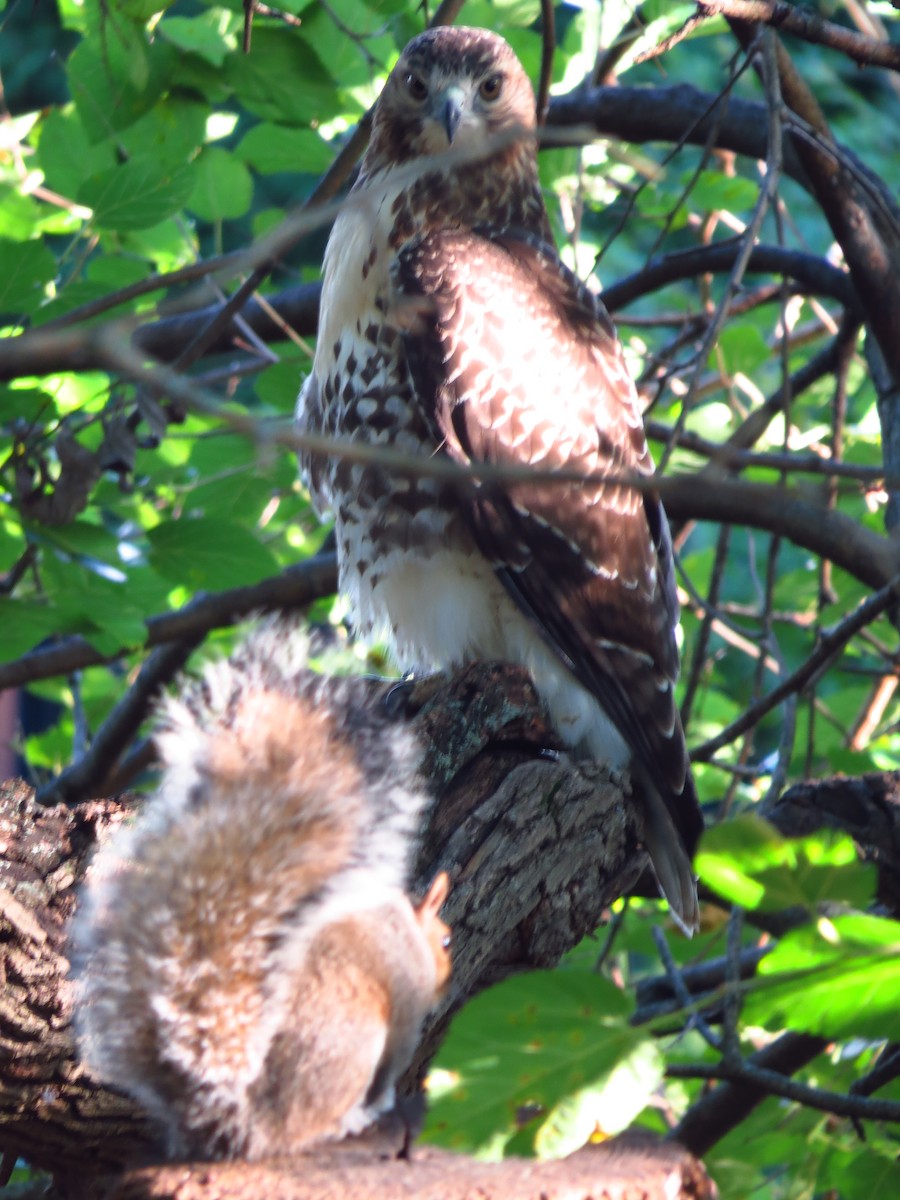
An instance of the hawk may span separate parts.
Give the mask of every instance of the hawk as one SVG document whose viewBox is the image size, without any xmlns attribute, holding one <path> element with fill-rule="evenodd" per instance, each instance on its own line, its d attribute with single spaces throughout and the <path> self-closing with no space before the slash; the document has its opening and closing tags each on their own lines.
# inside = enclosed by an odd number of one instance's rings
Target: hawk
<svg viewBox="0 0 900 1200">
<path fill-rule="evenodd" d="M 376 104 L 370 144 L 351 195 L 336 221 L 325 253 L 319 330 L 314 365 L 297 401 L 299 428 L 425 458 L 540 470 L 541 480 L 460 483 L 393 471 L 381 464 L 301 453 L 301 465 L 317 506 L 334 512 L 341 589 L 360 633 L 386 633 L 401 664 L 448 667 L 476 658 L 507 660 L 527 667 L 558 731 L 575 750 L 641 777 L 646 843 L 658 881 L 678 922 L 689 932 L 698 926 L 697 894 L 690 858 L 702 826 L 676 702 L 678 608 L 669 528 L 658 496 L 597 477 L 653 474 L 637 398 L 612 322 L 598 301 L 558 258 L 537 174 L 534 90 L 506 41 L 482 29 L 437 27 L 413 39 L 402 53 Z M 589 482 L 546 481 L 547 472 L 558 468 L 592 477 Z"/>
</svg>

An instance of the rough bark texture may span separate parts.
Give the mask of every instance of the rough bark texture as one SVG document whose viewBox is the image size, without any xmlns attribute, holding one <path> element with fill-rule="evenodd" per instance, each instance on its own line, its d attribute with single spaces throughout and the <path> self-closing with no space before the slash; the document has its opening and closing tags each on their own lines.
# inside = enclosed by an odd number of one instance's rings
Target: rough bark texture
<svg viewBox="0 0 900 1200">
<path fill-rule="evenodd" d="M 425 768 L 438 797 L 420 863 L 423 879 L 440 866 L 450 871 L 455 884 L 448 915 L 454 930 L 454 979 L 451 993 L 427 1034 L 413 1076 L 421 1074 L 455 1008 L 480 989 L 514 970 L 548 966 L 601 921 L 605 907 L 634 883 L 646 865 L 635 807 L 627 802 L 627 784 L 597 770 L 590 777 L 554 750 L 556 744 L 524 671 L 476 663 L 453 678 L 397 690 L 388 700 L 398 720 L 414 720 L 425 749 Z M 74 1061 L 69 1031 L 71 988 L 67 982 L 64 932 L 93 846 L 132 807 L 128 797 L 46 808 L 36 804 L 28 788 L 16 783 L 0 788 L 0 825 L 4 846 L 0 866 L 0 965 L 4 980 L 0 1029 L 0 1149 L 51 1171 L 62 1196 L 98 1195 L 98 1176 L 155 1159 L 154 1133 L 132 1104 L 97 1087 Z M 384 1163 L 370 1150 L 365 1172 L 352 1155 L 366 1152 L 332 1149 L 271 1174 L 241 1167 L 151 1170 L 106 1187 L 110 1196 L 345 1196 L 414 1194 L 393 1172 L 408 1171 L 419 1195 L 464 1196 L 489 1178 L 479 1195 L 554 1195 L 567 1170 L 558 1164 L 513 1163 L 504 1169 L 431 1153 L 411 1166 Z M 678 1188 L 644 1147 L 635 1163 L 647 1166 L 648 1182 L 628 1176 L 629 1191 L 605 1182 L 608 1152 L 571 1160 L 576 1195 L 628 1198 L 707 1194 Z M 310 1184 L 314 1172 L 345 1172 L 345 1153 L 353 1160 L 354 1191 L 342 1182 Z M 373 680 L 373 702 L 384 702 L 384 685 Z M 446 1186 L 450 1162 L 459 1178 L 459 1188 Z"/>
<path fill-rule="evenodd" d="M 823 828 L 832 828 L 852 837 L 878 869 L 879 880 L 878 899 L 894 914 L 900 913 L 900 770 L 853 777 L 838 776 L 823 780 L 803 782 L 788 789 L 764 814 L 786 837 L 803 837 Z"/>
<path fill-rule="evenodd" d="M 364 1200 L 377 1195 L 394 1200 L 412 1196 L 419 1200 L 471 1200 L 673 1200 L 702 1200 L 716 1193 L 701 1165 L 677 1146 L 629 1138 L 586 1148 L 560 1162 L 540 1162 L 514 1159 L 501 1163 L 481 1163 L 430 1147 L 417 1148 L 411 1161 L 397 1158 L 397 1141 L 380 1135 L 322 1148 L 312 1156 L 255 1167 L 240 1164 L 176 1167 L 130 1172 L 97 1188 L 97 1200 L 256 1200 L 326 1200 Z"/>
</svg>

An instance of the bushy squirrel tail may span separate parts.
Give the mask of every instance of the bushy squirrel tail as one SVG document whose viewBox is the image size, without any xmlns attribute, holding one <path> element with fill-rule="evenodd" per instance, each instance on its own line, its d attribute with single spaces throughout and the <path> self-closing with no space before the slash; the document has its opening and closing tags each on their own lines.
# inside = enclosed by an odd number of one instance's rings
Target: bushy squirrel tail
<svg viewBox="0 0 900 1200">
<path fill-rule="evenodd" d="M 260 628 L 229 661 L 217 664 L 163 705 L 157 738 L 164 766 L 162 785 L 133 826 L 118 833 L 95 859 L 71 934 L 72 957 L 77 979 L 76 1029 L 83 1058 L 98 1077 L 129 1092 L 170 1127 L 170 1152 L 178 1152 L 177 1129 L 198 1125 L 200 1115 L 178 1111 L 179 1103 L 202 1105 L 202 1120 L 221 1138 L 224 1152 L 238 1148 L 247 1122 L 247 1095 L 286 1016 L 278 993 L 279 953 L 289 943 L 293 958 L 303 955 L 305 929 L 314 930 L 337 899 L 339 910 L 360 912 L 403 894 L 414 840 L 426 801 L 415 777 L 415 749 L 409 735 L 395 728 L 368 703 L 362 680 L 329 680 L 306 671 L 304 642 L 275 621 Z"/>
</svg>

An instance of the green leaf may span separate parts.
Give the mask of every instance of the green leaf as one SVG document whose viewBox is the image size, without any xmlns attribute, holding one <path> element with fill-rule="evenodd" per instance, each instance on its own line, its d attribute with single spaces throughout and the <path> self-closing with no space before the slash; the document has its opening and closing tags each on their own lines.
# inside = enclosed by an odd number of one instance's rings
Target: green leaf
<svg viewBox="0 0 900 1200">
<path fill-rule="evenodd" d="M 41 420 L 46 421 L 56 416 L 55 399 L 48 392 L 32 387 L 11 387 L 7 385 L 0 385 L 0 424 L 10 426 L 14 421 L 31 422 Z"/>
<path fill-rule="evenodd" d="M 100 227 L 120 231 L 142 230 L 156 225 L 183 207 L 194 185 L 195 173 L 191 164 L 164 170 L 155 158 L 147 157 L 135 159 L 89 178 L 80 188 L 76 200 L 93 209 L 95 221 Z"/>
<path fill-rule="evenodd" d="M 130 159 L 154 159 L 161 171 L 181 167 L 192 159 L 205 140 L 208 108 L 200 103 L 169 97 L 157 103 L 151 111 L 142 117 L 121 134 L 118 140 Z"/>
<path fill-rule="evenodd" d="M 247 168 L 230 153 L 218 147 L 206 147 L 194 164 L 194 187 L 187 201 L 187 207 L 202 219 L 209 221 L 238 218 L 248 210 L 252 201 L 253 183 Z"/>
<path fill-rule="evenodd" d="M 195 17 L 166 16 L 157 27 L 159 33 L 182 51 L 199 55 L 214 66 L 221 67 L 227 55 L 238 48 L 238 33 L 243 24 L 237 14 L 220 7 L 212 7 Z"/>
<path fill-rule="evenodd" d="M 838 901 L 858 906 L 866 905 L 874 894 L 876 875 L 873 867 L 860 863 L 852 840 L 827 831 L 804 839 L 784 839 L 769 824 L 750 813 L 713 828 L 704 835 L 696 861 L 696 867 L 702 879 L 722 897 L 745 908 L 775 911 L 798 906 L 812 910 L 825 901 Z"/>
<path fill-rule="evenodd" d="M 831 1038 L 865 1037 L 894 1040 L 900 1037 L 900 922 L 864 915 L 852 915 L 829 920 L 823 917 L 813 926 L 803 927 L 784 936 L 774 950 L 759 966 L 759 986 L 752 990 L 745 1001 L 744 1020 L 773 1029 L 790 1028 Z"/>
<path fill-rule="evenodd" d="M 262 174 L 272 174 L 280 172 L 303 172 L 319 174 L 329 167 L 336 153 L 317 133 L 307 129 L 296 129 L 264 122 L 250 130 L 236 148 L 236 155 Z"/>
<path fill-rule="evenodd" d="M 44 286 L 55 276 L 56 262 L 50 251 L 39 241 L 14 241 L 0 237 L 0 262 L 2 266 L 0 273 L 0 313 L 15 314 L 32 311 L 39 306 L 44 298 Z"/>
<path fill-rule="evenodd" d="M 711 352 L 709 362 L 711 369 L 716 369 L 721 361 L 727 373 L 732 376 L 737 373 L 752 375 L 756 369 L 771 359 L 772 353 L 758 327 L 750 322 L 740 322 L 734 321 L 721 332 L 718 343 L 718 349 Z"/>
<path fill-rule="evenodd" d="M 275 486 L 272 470 L 260 470 L 259 455 L 251 442 L 238 435 L 222 435 L 214 438 L 198 439 L 192 449 L 189 461 L 190 473 L 197 480 L 185 494 L 186 511 L 215 514 L 218 518 L 238 516 L 244 525 L 256 520 L 272 497 Z M 296 476 L 296 462 L 291 455 L 291 471 Z"/>
<path fill-rule="evenodd" d="M 119 538 L 101 525 L 85 520 L 76 520 L 66 525 L 47 528 L 42 531 L 42 539 L 71 555 L 91 557 L 121 569 L 121 564 L 118 552 Z"/>
<path fill-rule="evenodd" d="M 103 655 L 113 655 L 124 649 L 142 645 L 147 636 L 139 599 L 131 592 L 127 579 L 112 580 L 99 573 L 94 567 L 69 558 L 67 551 L 64 556 L 49 552 L 42 557 L 44 577 L 52 586 L 57 606 L 57 632 L 80 633 Z M 44 540 L 51 546 L 50 538 Z"/>
<path fill-rule="evenodd" d="M 288 360 L 283 360 L 268 367 L 256 377 L 254 388 L 255 394 L 263 404 L 271 407 L 274 411 L 289 414 L 293 412 L 305 369 L 309 367 L 309 360 L 305 358 L 301 363 Z"/>
<path fill-rule="evenodd" d="M 546 1132 L 535 1130 L 541 1150 L 570 1144 L 585 1131 L 592 1133 L 599 1115 L 617 1126 L 608 1088 L 618 1064 L 625 1064 L 619 1081 L 630 1080 L 635 1070 L 646 1068 L 650 1091 L 658 1078 L 659 1063 L 652 1053 L 639 1050 L 648 1040 L 626 1023 L 631 1004 L 621 991 L 592 971 L 564 969 L 554 972 L 537 972 L 507 981 L 475 998 L 455 1019 L 429 1080 L 430 1108 L 426 1134 L 430 1140 L 485 1156 L 496 1156 L 518 1132 L 521 1111 L 538 1106 L 552 1123 Z M 629 1084 L 629 1106 L 637 1104 L 643 1088 Z"/>
<path fill-rule="evenodd" d="M 39 607 L 31 601 L 19 600 L 0 595 L 0 660 L 6 661 L 14 659 L 33 649 L 47 637 L 58 631 L 59 614 L 53 606 Z"/>
<path fill-rule="evenodd" d="M 265 120 L 307 126 L 313 121 L 327 119 L 337 114 L 341 107 L 335 83 L 312 48 L 301 37 L 293 37 L 285 31 L 260 28 L 253 33 L 253 54 L 230 56 L 225 65 L 226 77 L 247 109 Z"/>
<path fill-rule="evenodd" d="M 42 127 L 38 147 L 38 161 L 45 175 L 47 186 L 66 197 L 74 197 L 85 179 L 115 165 L 116 160 L 114 142 L 109 139 L 94 143 L 88 138 L 78 112 L 73 108 L 67 111 L 56 110 L 48 116 Z"/>
<path fill-rule="evenodd" d="M 876 1197 L 900 1196 L 900 1166 L 894 1153 L 876 1153 L 870 1147 L 857 1142 L 852 1152 L 834 1156 L 837 1161 L 825 1164 L 825 1168 L 818 1173 L 830 1187 L 837 1190 L 840 1200 L 871 1200 Z"/>
<path fill-rule="evenodd" d="M 727 176 L 719 172 L 706 170 L 702 172 L 692 186 L 690 193 L 690 202 L 693 207 L 704 211 L 717 210 L 726 210 L 734 213 L 753 209 L 759 194 L 759 186 L 750 180 L 739 176 Z M 691 173 L 686 173 L 680 180 L 683 187 L 690 183 Z"/>
<path fill-rule="evenodd" d="M 534 1141 L 538 1158 L 558 1158 L 574 1152 L 598 1132 L 606 1136 L 612 1136 L 625 1130 L 646 1107 L 664 1077 L 664 1060 L 657 1044 L 649 1040 L 637 1042 L 610 1070 L 602 1072 L 592 1084 L 563 1099 L 556 1105 L 538 1131 Z"/>
<path fill-rule="evenodd" d="M 21 241 L 30 239 L 37 231 L 43 208 L 30 196 L 25 194 L 17 187 L 0 184 L 0 238 Z"/>
<path fill-rule="evenodd" d="M 252 534 L 238 524 L 212 518 L 199 518 L 167 522 L 148 532 L 150 565 L 162 576 L 195 590 L 204 589 L 210 590 L 223 589 L 256 582 L 278 572 L 277 560 Z"/>
<path fill-rule="evenodd" d="M 170 70 L 174 65 L 174 51 L 160 41 L 149 47 L 145 44 L 141 46 L 142 70 L 137 74 L 130 52 L 113 34 L 102 46 L 86 39 L 74 51 L 68 61 L 68 77 L 71 94 L 88 138 L 92 143 L 103 141 L 116 131 L 125 129 L 151 108 L 162 92 Z"/>
</svg>

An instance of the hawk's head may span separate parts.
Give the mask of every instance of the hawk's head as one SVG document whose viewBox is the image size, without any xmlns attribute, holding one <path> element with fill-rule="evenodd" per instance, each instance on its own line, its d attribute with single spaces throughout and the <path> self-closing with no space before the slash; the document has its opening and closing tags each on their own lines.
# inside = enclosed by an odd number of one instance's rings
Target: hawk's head
<svg viewBox="0 0 900 1200">
<path fill-rule="evenodd" d="M 376 107 L 371 141 L 364 168 L 367 173 L 387 164 L 395 165 L 420 156 L 440 154 L 452 146 L 476 153 L 483 146 L 488 156 L 499 148 L 490 138 L 505 132 L 534 130 L 536 122 L 535 99 L 529 79 L 511 48 L 500 36 L 483 29 L 460 27 L 436 27 L 424 32 L 408 44 L 389 77 Z"/>
</svg>

